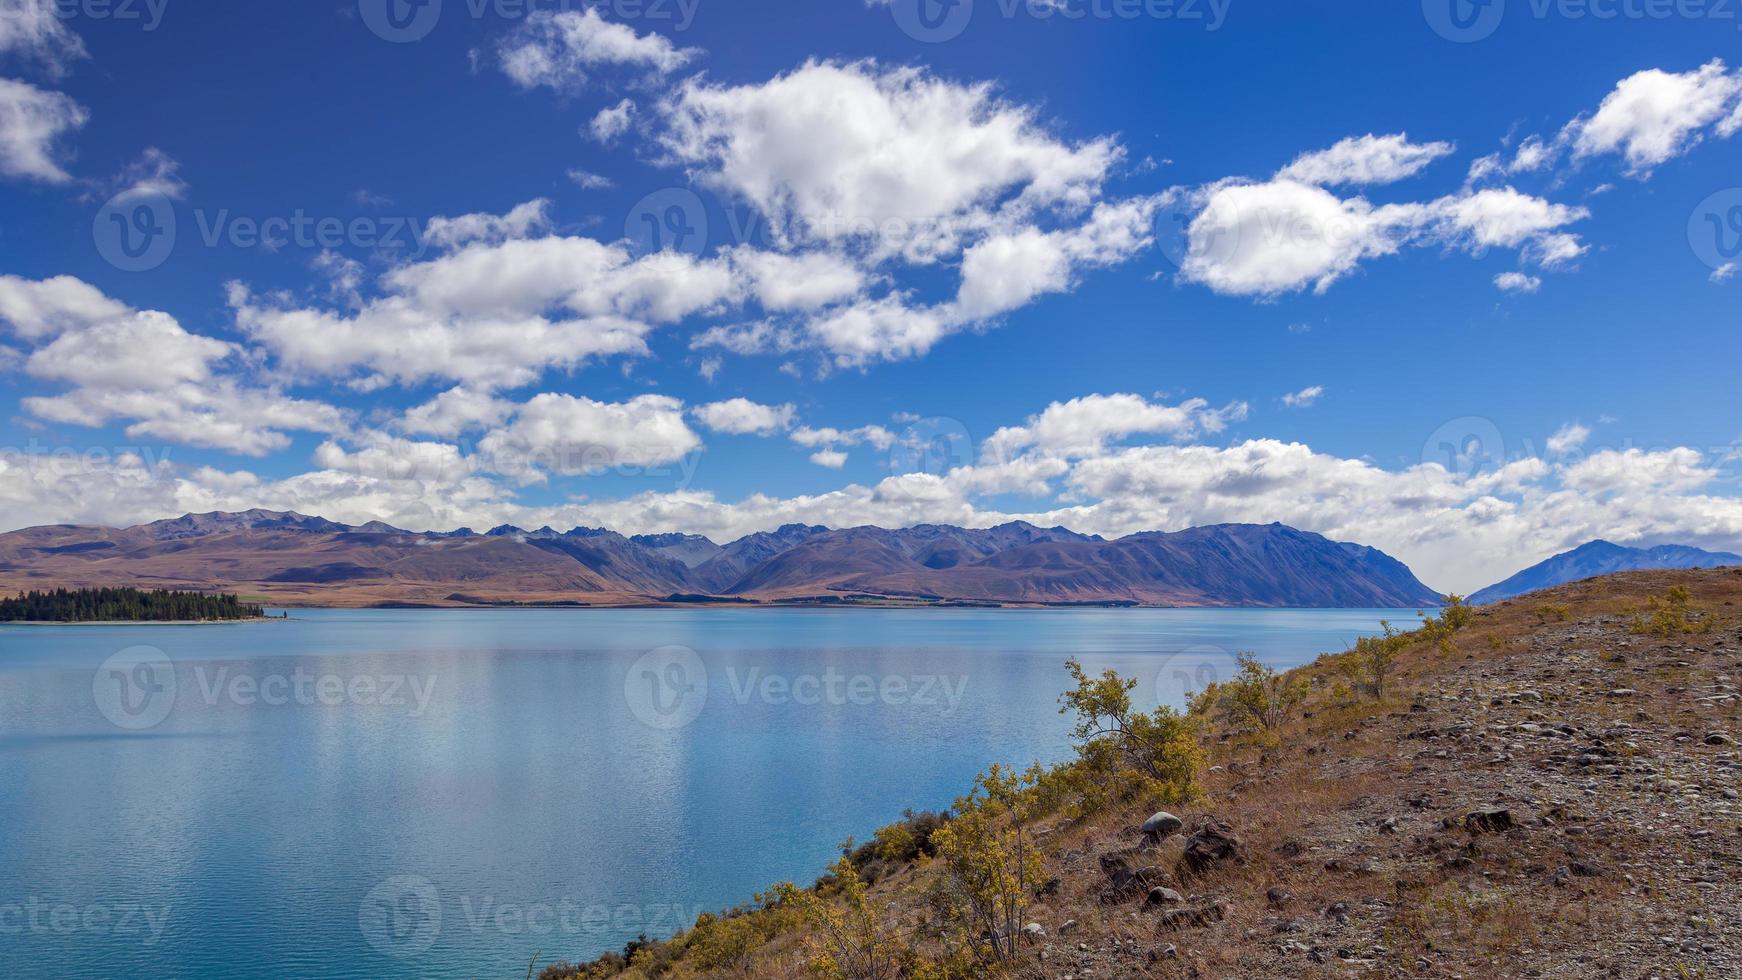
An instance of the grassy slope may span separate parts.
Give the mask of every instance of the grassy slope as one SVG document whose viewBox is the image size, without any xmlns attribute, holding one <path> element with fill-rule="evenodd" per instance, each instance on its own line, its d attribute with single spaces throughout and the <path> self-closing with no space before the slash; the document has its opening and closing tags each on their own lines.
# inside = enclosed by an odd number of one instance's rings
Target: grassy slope
<svg viewBox="0 0 1742 980">
<path fill-rule="evenodd" d="M 1024 916 L 1047 929 L 1012 972 L 1019 977 L 1297 977 L 1365 976 L 1742 977 L 1742 803 L 1742 754 L 1712 733 L 1742 734 L 1742 569 L 1632 573 L 1572 584 L 1482 609 L 1446 650 L 1419 644 L 1402 655 L 1386 702 L 1334 703 L 1332 672 L 1322 665 L 1303 668 L 1315 691 L 1276 748 L 1262 749 L 1229 732 L 1206 732 L 1212 765 L 1202 798 L 1174 809 L 1190 831 L 1213 817 L 1235 828 L 1242 857 L 1194 878 L 1179 868 L 1182 835 L 1148 852 L 1130 853 L 1149 806 L 1127 808 L 1075 824 L 1057 819 L 1041 829 L 1047 871 L 1062 883 Z M 1140 900 L 1105 905 L 1102 857 L 1114 853 L 1157 866 L 1191 906 L 1219 905 L 1222 920 L 1180 927 Z M 699 970 L 682 957 L 663 976 L 796 977 L 805 975 L 805 938 L 789 927 L 731 969 Z M 1714 618 L 1710 632 L 1662 637 L 1633 632 L 1634 615 L 1677 583 L 1690 588 L 1695 607 Z M 922 864 L 897 867 L 874 886 L 874 904 L 915 935 L 928 915 L 917 896 L 932 871 Z M 1512 829 L 1483 833 L 1460 825 L 1467 813 L 1486 805 L 1509 809 Z"/>
</svg>

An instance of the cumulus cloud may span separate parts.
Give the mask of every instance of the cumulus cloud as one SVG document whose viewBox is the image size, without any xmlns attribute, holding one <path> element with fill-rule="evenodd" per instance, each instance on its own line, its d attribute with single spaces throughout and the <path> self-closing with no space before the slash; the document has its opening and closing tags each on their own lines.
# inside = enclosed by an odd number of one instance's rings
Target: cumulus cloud
<svg viewBox="0 0 1742 980">
<path fill-rule="evenodd" d="M 744 398 L 733 399 L 697 406 L 692 411 L 699 422 L 710 430 L 726 434 L 768 436 L 787 430 L 793 423 L 796 413 L 795 407 L 790 404 L 775 406 L 763 405 Z"/>
<path fill-rule="evenodd" d="M 93 427 L 123 420 L 128 435 L 260 456 L 289 446 L 287 431 L 342 432 L 346 426 L 345 414 L 328 404 L 286 396 L 276 387 L 252 384 L 244 376 L 227 370 L 240 352 L 235 344 L 191 333 L 166 312 L 134 310 L 71 276 L 35 281 L 0 276 L 0 315 L 20 337 L 37 344 L 24 360 L 25 371 L 35 378 L 71 386 L 62 394 L 27 397 L 20 403 L 31 415 L 50 421 Z"/>
<path fill-rule="evenodd" d="M 0 275 L 0 318 L 18 335 L 27 340 L 33 340 L 123 317 L 132 312 L 128 306 L 107 296 L 95 287 L 71 276 L 58 276 L 37 282 L 13 275 Z"/>
<path fill-rule="evenodd" d="M 399 428 L 410 434 L 453 438 L 474 430 L 493 428 L 503 422 L 514 410 L 514 404 L 484 391 L 457 386 L 442 393 L 429 401 L 408 410 L 400 421 Z"/>
<path fill-rule="evenodd" d="M 1323 395 L 1325 390 L 1323 386 L 1314 385 L 1283 396 L 1282 400 L 1285 405 L 1292 408 L 1304 408 L 1312 406 Z"/>
<path fill-rule="evenodd" d="M 1517 249 L 1525 259 L 1547 266 L 1565 265 L 1586 251 L 1582 241 L 1564 228 L 1589 216 L 1587 209 L 1550 202 L 1507 187 L 1468 191 L 1421 203 L 1374 205 L 1362 198 L 1342 199 L 1320 187 L 1280 179 L 1263 183 L 1227 182 L 1210 189 L 1188 229 L 1189 247 L 1180 276 L 1224 294 L 1269 297 L 1310 288 L 1321 293 L 1369 259 L 1395 254 L 1404 247 L 1434 244 L 1474 252 L 1495 248 Z"/>
<path fill-rule="evenodd" d="M 591 6 L 581 11 L 534 11 L 501 45 L 498 53 L 501 70 L 521 88 L 546 87 L 565 92 L 585 85 L 591 72 L 606 66 L 626 67 L 660 75 L 680 69 L 698 53 L 695 49 L 679 49 L 668 39 L 655 33 L 640 34 L 627 25 L 607 21 Z"/>
<path fill-rule="evenodd" d="M 700 78 L 686 81 L 660 106 L 665 128 L 659 139 L 668 153 L 707 183 L 745 199 L 770 218 L 779 234 L 830 243 L 857 241 L 922 258 L 955 253 L 969 230 L 982 226 L 1001 208 L 1029 210 L 1064 204 L 1082 207 L 1092 202 L 1121 150 L 1108 138 L 1070 145 L 1043 131 L 1029 109 L 998 100 L 989 84 L 957 85 L 913 68 L 886 68 L 874 62 L 836 63 L 815 61 L 761 84 L 721 86 Z"/>
<path fill-rule="evenodd" d="M 483 437 L 477 448 L 491 470 L 527 483 L 544 481 L 551 474 L 573 476 L 642 469 L 673 463 L 702 447 L 701 439 L 685 424 L 682 401 L 667 396 L 643 395 L 622 403 L 603 403 L 588 398 L 548 392 L 535 397 L 517 409 L 511 422 Z"/>
<path fill-rule="evenodd" d="M 1716 125 L 1720 137 L 1735 133 L 1742 110 L 1742 72 L 1731 72 L 1720 59 L 1680 74 L 1651 68 L 1623 79 L 1591 116 L 1570 123 L 1566 131 L 1577 157 L 1622 153 L 1631 174 L 1645 177 L 1656 167 L 1688 151 L 1702 140 L 1705 130 Z"/>
<path fill-rule="evenodd" d="M 1228 423 L 1244 419 L 1249 411 L 1247 404 L 1238 402 L 1217 410 L 1202 399 L 1191 399 L 1176 405 L 1157 404 L 1135 394 L 1089 395 L 1061 403 L 1054 403 L 1022 425 L 999 429 L 983 443 L 982 456 L 988 462 L 1007 461 L 1029 450 L 1048 457 L 1079 458 L 1101 454 L 1109 443 L 1137 434 L 1160 435 L 1178 439 L 1222 431 Z"/>
<path fill-rule="evenodd" d="M 849 458 L 848 454 L 842 451 L 825 449 L 817 451 L 810 456 L 810 461 L 821 467 L 838 470 L 844 467 Z"/>
<path fill-rule="evenodd" d="M 66 135 L 84 126 L 89 117 L 85 108 L 63 93 L 39 89 L 27 83 L 0 78 L 0 176 L 58 184 L 68 183 L 72 178 L 61 163 L 60 143 Z M 0 15 L 0 24 L 8 19 L 10 14 Z"/>
<path fill-rule="evenodd" d="M 1411 143 L 1406 134 L 1380 136 L 1370 135 L 1346 138 L 1327 150 L 1304 154 L 1279 172 L 1278 178 L 1321 186 L 1390 184 L 1413 176 L 1438 159 L 1454 152 L 1455 146 L 1450 142 Z"/>
</svg>

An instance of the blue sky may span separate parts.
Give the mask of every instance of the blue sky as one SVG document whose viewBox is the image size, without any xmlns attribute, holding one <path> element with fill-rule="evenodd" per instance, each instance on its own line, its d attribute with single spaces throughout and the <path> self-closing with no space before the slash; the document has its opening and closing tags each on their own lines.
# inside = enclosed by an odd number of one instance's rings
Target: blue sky
<svg viewBox="0 0 1742 980">
<path fill-rule="evenodd" d="M 1471 588 L 1590 537 L 1742 548 L 1735 377 L 1742 240 L 1742 13 L 1729 7 L 1503 2 L 1348 3 L 1331 12 L 1283 3 L 998 2 L 782 0 L 538 4 L 369 0 L 315 4 L 15 2 L 0 14 L 0 498 L 7 527 L 66 521 L 117 523 L 255 505 L 432 528 L 505 522 L 697 531 L 724 538 L 780 523 L 1055 522 L 1111 535 L 1224 520 L 1275 520 L 1386 548 L 1437 587 Z"/>
</svg>

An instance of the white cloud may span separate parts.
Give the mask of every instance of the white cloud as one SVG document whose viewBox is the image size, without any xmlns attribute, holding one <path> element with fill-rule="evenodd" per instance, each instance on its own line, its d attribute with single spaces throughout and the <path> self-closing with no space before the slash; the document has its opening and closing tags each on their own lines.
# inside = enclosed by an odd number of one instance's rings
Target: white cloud
<svg viewBox="0 0 1742 980">
<path fill-rule="evenodd" d="M 836 450 L 820 450 L 809 457 L 811 462 L 822 467 L 838 470 L 844 467 L 849 458 L 847 453 Z"/>
<path fill-rule="evenodd" d="M 7 323 L 22 339 L 33 340 L 125 316 L 132 312 L 128 306 L 108 297 L 96 288 L 72 276 L 59 276 L 39 281 L 29 280 L 13 275 L 0 275 L 0 321 Z"/>
<path fill-rule="evenodd" d="M 1516 293 L 1537 293 L 1543 281 L 1538 277 L 1515 271 L 1510 271 L 1497 275 L 1493 280 L 1496 287 L 1505 292 Z"/>
<path fill-rule="evenodd" d="M 734 266 L 749 278 L 760 305 L 768 311 L 812 310 L 856 296 L 866 285 L 866 274 L 851 261 L 837 254 L 819 251 L 792 255 L 763 251 L 747 246 L 739 246 L 729 252 L 728 257 Z"/>
<path fill-rule="evenodd" d="M 425 239 L 429 244 L 443 248 L 453 248 L 474 242 L 499 243 L 506 241 L 525 238 L 550 228 L 549 200 L 537 199 L 517 206 L 504 215 L 476 213 L 453 217 L 439 216 L 430 219 L 425 230 Z"/>
<path fill-rule="evenodd" d="M 601 110 L 590 121 L 589 130 L 595 140 L 602 144 L 609 145 L 613 143 L 629 129 L 632 124 L 636 111 L 636 106 L 632 100 L 625 98 L 614 105 Z"/>
<path fill-rule="evenodd" d="M 492 470 L 525 482 L 540 482 L 549 474 L 573 476 L 668 465 L 701 448 L 702 442 L 685 423 L 682 402 L 667 396 L 643 395 L 622 403 L 603 403 L 587 398 L 555 393 L 540 394 L 518 408 L 512 421 L 479 441 L 479 454 Z"/>
<path fill-rule="evenodd" d="M 1727 262 L 1713 270 L 1708 280 L 1714 283 L 1725 282 L 1734 277 L 1739 270 L 1739 264 L 1735 262 Z"/>
<path fill-rule="evenodd" d="M 1411 177 L 1435 161 L 1453 152 L 1456 147 L 1450 142 L 1411 143 L 1406 134 L 1379 136 L 1370 134 L 1365 136 L 1346 138 L 1327 150 L 1304 154 L 1278 173 L 1277 178 L 1321 186 L 1390 184 Z"/>
<path fill-rule="evenodd" d="M 1087 222 L 1078 227 L 1046 233 L 1032 227 L 990 236 L 964 252 L 962 278 L 954 308 L 955 320 L 969 322 L 1020 308 L 1041 294 L 1063 292 L 1071 287 L 1074 274 L 1081 268 L 1116 265 L 1153 244 L 1152 227 L 1160 198 L 1143 198 L 1096 206 Z"/>
<path fill-rule="evenodd" d="M 1720 137 L 1735 132 L 1737 115 L 1726 118 L 1726 112 L 1742 113 L 1742 72 L 1730 72 L 1721 60 L 1715 60 L 1698 69 L 1678 74 L 1656 69 L 1644 70 L 1621 81 L 1590 117 L 1569 123 L 1566 133 L 1577 157 L 1622 152 L 1630 174 L 1648 176 L 1653 168 L 1688 151 L 1702 140 L 1704 129 L 1718 123 Z"/>
<path fill-rule="evenodd" d="M 72 179 L 59 161 L 58 144 L 65 135 L 84 126 L 88 119 L 87 109 L 60 92 L 42 90 L 23 82 L 0 78 L 0 176 L 63 184 Z M 0 13 L 0 23 L 11 15 Z"/>
<path fill-rule="evenodd" d="M 808 321 L 805 328 L 810 338 L 834 355 L 836 363 L 842 366 L 858 366 L 879 360 L 899 360 L 923 355 L 955 328 L 943 311 L 911 306 L 900 295 L 890 295 L 879 299 L 862 301 L 827 312 Z"/>
<path fill-rule="evenodd" d="M 1292 408 L 1304 408 L 1312 406 L 1323 395 L 1325 390 L 1323 386 L 1314 385 L 1296 392 L 1284 395 L 1282 400 L 1285 405 Z"/>
<path fill-rule="evenodd" d="M 580 188 L 588 190 L 596 190 L 609 189 L 615 186 L 615 182 L 608 177 L 575 168 L 566 172 L 567 177 Z"/>
<path fill-rule="evenodd" d="M 235 287 L 231 296 L 239 328 L 273 352 L 283 367 L 299 377 L 352 377 L 362 371 L 364 381 L 413 384 L 436 379 L 458 380 L 474 387 L 513 387 L 532 383 L 548 368 L 568 369 L 599 357 L 646 354 L 645 338 L 655 326 L 739 302 L 741 287 L 727 261 L 666 254 L 633 259 L 623 247 L 576 236 L 475 241 L 437 259 L 398 266 L 382 277 L 387 294 L 368 302 L 353 314 L 297 307 Z M 514 218 L 526 209 L 518 209 L 501 223 L 460 218 L 441 229 L 443 239 L 513 235 L 533 224 Z"/>
<path fill-rule="evenodd" d="M 513 403 L 496 397 L 488 392 L 458 386 L 442 393 L 428 402 L 408 410 L 400 421 L 399 428 L 410 434 L 454 438 L 470 431 L 493 428 L 507 419 L 514 409 Z"/>
<path fill-rule="evenodd" d="M 699 422 L 710 430 L 727 434 L 768 436 L 787 430 L 793 423 L 797 409 L 791 404 L 776 406 L 763 405 L 744 398 L 733 399 L 697 406 L 692 411 Z"/>
<path fill-rule="evenodd" d="M 1577 237 L 1560 229 L 1590 216 L 1587 209 L 1548 202 L 1507 187 L 1455 194 L 1428 202 L 1374 206 L 1362 198 L 1341 199 L 1322 188 L 1281 180 L 1260 184 L 1229 182 L 1210 188 L 1188 230 L 1190 246 L 1180 276 L 1224 294 L 1270 297 L 1311 287 L 1321 293 L 1370 258 L 1393 254 L 1408 245 L 1439 244 L 1473 252 L 1493 248 L 1518 249 L 1524 258 L 1546 266 L 1564 265 L 1586 250 Z"/>
<path fill-rule="evenodd" d="M 886 451 L 896 443 L 896 436 L 886 428 L 876 425 L 868 425 L 854 429 L 844 430 L 828 427 L 819 428 L 801 427 L 791 433 L 790 438 L 793 443 L 807 448 L 869 445 L 881 451 Z"/>
<path fill-rule="evenodd" d="M 1588 440 L 1592 433 L 1588 427 L 1575 423 L 1568 423 L 1562 427 L 1547 440 L 1546 447 L 1551 455 L 1560 456 L 1582 447 Z"/>
<path fill-rule="evenodd" d="M 624 66 L 660 75 L 679 69 L 699 53 L 693 49 L 679 49 L 666 38 L 655 33 L 639 34 L 627 25 L 607 21 L 591 6 L 581 11 L 535 11 L 502 44 L 499 51 L 500 67 L 509 78 L 523 88 L 548 87 L 562 92 L 578 88 L 587 82 L 589 73 L 605 66 Z"/>
<path fill-rule="evenodd" d="M 1222 431 L 1230 421 L 1241 421 L 1248 415 L 1248 406 L 1239 402 L 1214 410 L 1204 399 L 1191 399 L 1174 406 L 1153 403 L 1135 394 L 1088 395 L 1066 402 L 1055 402 L 1021 426 L 1000 428 L 982 444 L 982 458 L 990 464 L 1008 460 L 1030 451 L 1053 458 L 1080 458 L 1102 454 L 1109 443 L 1137 434 L 1161 435 L 1178 439 Z"/>
<path fill-rule="evenodd" d="M 39 379 L 71 385 L 71 391 L 22 399 L 26 412 L 49 421 L 92 427 L 122 419 L 129 435 L 259 456 L 285 447 L 291 442 L 284 430 L 339 432 L 346 426 L 343 413 L 327 404 L 288 397 L 275 388 L 255 386 L 219 368 L 238 354 L 236 345 L 187 332 L 173 317 L 158 311 L 135 311 L 71 276 L 35 281 L 0 276 L 0 314 L 22 338 L 39 344 L 24 360 L 26 372 Z"/>
<path fill-rule="evenodd" d="M 1311 286 L 1321 292 L 1356 268 L 1365 259 L 1394 253 L 1425 219 L 1421 205 L 1389 205 L 1378 208 L 1359 198 L 1344 200 L 1319 187 L 1282 179 L 1260 184 L 1228 183 L 1210 189 L 1202 209 L 1188 227 L 1189 249 L 1181 268 L 1181 277 L 1223 294 L 1272 296 Z"/>
<path fill-rule="evenodd" d="M 235 349 L 232 344 L 188 333 L 168 314 L 146 311 L 65 332 L 31 354 L 26 367 L 32 376 L 90 388 L 148 390 L 209 381 L 214 364 L 232 355 Z"/>
<path fill-rule="evenodd" d="M 315 451 L 314 460 L 321 469 L 388 480 L 422 480 L 448 482 L 465 478 L 477 470 L 476 460 L 463 456 L 458 446 L 442 443 L 401 439 L 379 434 L 362 437 L 363 448 L 350 452 L 334 441 L 323 442 Z"/>
<path fill-rule="evenodd" d="M 913 68 L 885 68 L 869 61 L 846 64 L 814 61 L 765 83 L 725 88 L 697 78 L 686 82 L 660 106 L 666 127 L 660 139 L 669 154 L 704 182 L 742 197 L 771 219 L 777 234 L 832 243 L 855 242 L 920 258 L 955 253 L 969 229 L 984 227 L 1000 209 L 1024 212 L 1055 206 L 1085 207 L 1092 201 L 1121 151 L 1109 138 L 1069 145 L 1041 130 L 1029 109 L 998 101 L 989 85 L 957 85 Z"/>
<path fill-rule="evenodd" d="M 53 78 L 63 75 L 71 63 L 88 56 L 82 40 L 66 27 L 66 19 L 60 13 L 60 4 L 55 0 L 7 0 L 0 12 L 0 55 L 17 55 L 40 64 Z"/>
<path fill-rule="evenodd" d="M 95 427 L 117 420 L 127 421 L 125 432 L 132 438 L 156 438 L 168 443 L 212 448 L 249 456 L 262 456 L 285 449 L 292 443 L 285 431 L 342 432 L 348 429 L 344 414 L 332 406 L 315 401 L 293 398 L 271 388 L 249 387 L 229 378 L 196 383 L 187 382 L 144 389 L 80 387 L 59 396 L 25 398 L 22 403 L 28 412 L 46 420 Z"/>
</svg>

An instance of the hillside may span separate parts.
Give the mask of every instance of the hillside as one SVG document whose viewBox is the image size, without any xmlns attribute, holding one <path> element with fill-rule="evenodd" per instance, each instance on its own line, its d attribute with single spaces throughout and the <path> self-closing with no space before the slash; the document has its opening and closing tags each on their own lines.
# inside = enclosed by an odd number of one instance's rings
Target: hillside
<svg viewBox="0 0 1742 980">
<path fill-rule="evenodd" d="M 1647 549 L 1624 547 L 1600 539 L 1545 560 L 1471 596 L 1470 602 L 1484 604 L 1583 579 L 1624 571 L 1709 568 L 1742 565 L 1742 555 L 1714 552 L 1686 546 L 1666 545 Z"/>
<path fill-rule="evenodd" d="M 297 513 L 198 514 L 121 530 L 61 525 L 0 534 L 0 589 L 113 586 L 243 592 L 280 605 L 477 604 L 534 602 L 597 605 L 647 604 L 678 596 L 726 598 L 750 602 L 977 602 L 1027 604 L 1391 608 L 1434 605 L 1441 597 L 1382 552 L 1281 526 L 1234 525 L 1134 535 L 1114 542 L 1064 529 L 1013 523 L 983 530 L 931 524 L 897 530 L 790 525 L 721 545 L 696 535 L 625 536 L 606 529 L 496 528 L 486 532 L 413 533 L 374 523 L 357 528 Z"/>
<path fill-rule="evenodd" d="M 1380 693 L 1359 688 L 1356 655 L 1335 655 L 1259 686 L 1273 697 L 1294 688 L 1303 698 L 1266 728 L 1227 708 L 1239 699 L 1207 697 L 1195 712 L 1196 792 L 1102 773 L 1103 752 L 1049 773 L 1006 808 L 982 794 L 948 818 L 922 814 L 878 833 L 814 889 L 777 888 L 753 906 L 701 920 L 673 941 L 639 944 L 586 966 L 547 966 L 543 980 L 781 978 L 828 974 L 827 962 L 852 962 L 851 978 L 1160 978 L 1399 977 L 1710 978 L 1742 976 L 1742 692 L 1742 570 L 1628 573 L 1452 614 L 1384 648 L 1397 655 Z M 983 928 L 957 917 L 980 891 L 970 881 L 998 882 L 1002 926 Z M 1126 796 L 1105 797 L 1110 784 L 1137 787 Z M 1189 750 L 1161 741 L 1183 766 Z M 1002 837 L 975 833 L 988 818 Z"/>
</svg>

